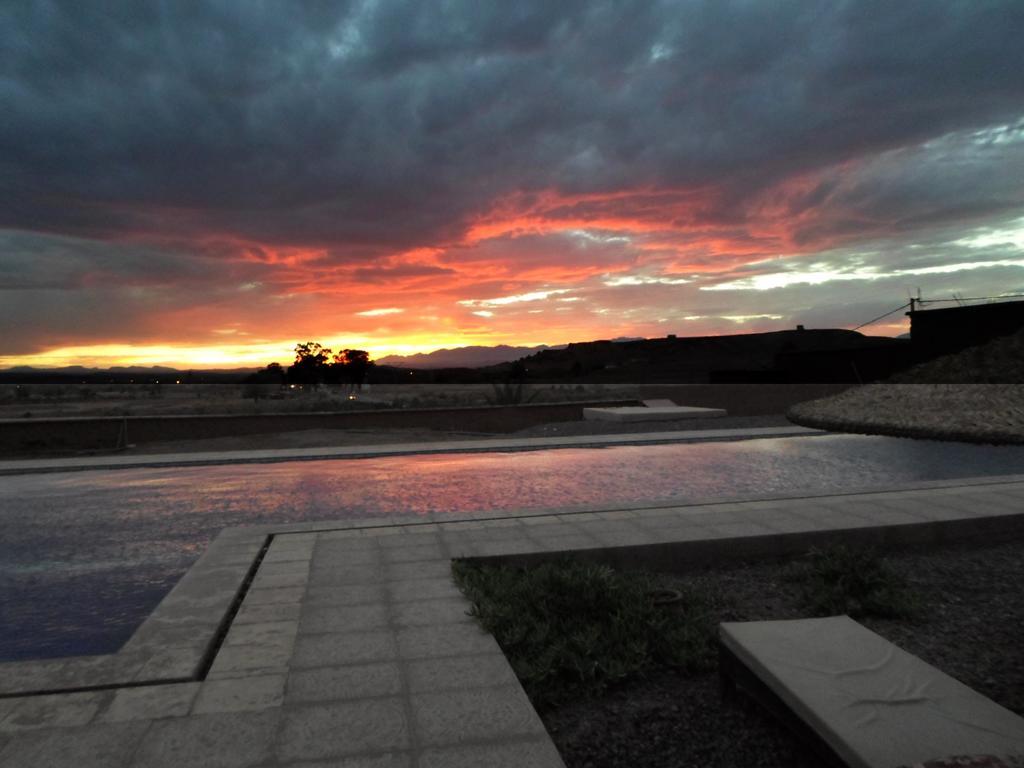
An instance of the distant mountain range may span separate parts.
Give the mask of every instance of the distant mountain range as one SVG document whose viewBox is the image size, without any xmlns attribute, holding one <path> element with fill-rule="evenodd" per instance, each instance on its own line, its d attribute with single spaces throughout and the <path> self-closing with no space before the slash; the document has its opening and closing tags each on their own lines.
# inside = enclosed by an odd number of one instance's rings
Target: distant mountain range
<svg viewBox="0 0 1024 768">
<path fill-rule="evenodd" d="M 374 361 L 379 365 L 407 368 L 472 368 L 488 366 L 514 361 L 521 358 L 548 349 L 563 348 L 544 345 L 529 347 L 499 345 L 494 347 L 482 346 L 470 346 L 450 349 L 444 348 L 428 353 L 420 353 L 407 356 L 393 355 L 384 356 Z"/>
<path fill-rule="evenodd" d="M 4 373 L 20 373 L 31 374 L 52 373 L 70 376 L 103 374 L 107 373 L 121 375 L 138 375 L 143 376 L 187 374 L 190 369 L 180 369 L 164 366 L 114 366 L 107 368 L 76 366 L 52 367 L 15 366 L 7 369 L 0 369 Z M 222 375 L 249 374 L 258 368 L 235 368 L 233 369 L 196 369 L 197 372 Z"/>
<path fill-rule="evenodd" d="M 423 369 L 438 368 L 474 368 L 491 366 L 514 361 L 545 350 L 562 350 L 570 345 L 541 345 L 529 347 L 503 345 L 491 346 L 469 346 L 450 349 L 446 348 L 427 353 L 420 353 L 408 356 L 390 355 L 375 360 L 376 364 L 405 368 Z M 618 337 L 610 341 L 617 343 L 642 340 L 642 337 Z"/>
<path fill-rule="evenodd" d="M 0 383 L 9 384 L 53 383 L 61 384 L 80 383 L 96 384 L 117 383 L 136 383 L 145 384 L 162 383 L 180 379 L 184 382 L 199 384 L 208 383 L 231 383 L 240 381 L 258 369 L 254 368 L 220 369 L 180 369 L 164 366 L 115 366 L 108 368 L 73 366 L 47 368 L 28 366 L 17 366 L 0 370 Z"/>
</svg>

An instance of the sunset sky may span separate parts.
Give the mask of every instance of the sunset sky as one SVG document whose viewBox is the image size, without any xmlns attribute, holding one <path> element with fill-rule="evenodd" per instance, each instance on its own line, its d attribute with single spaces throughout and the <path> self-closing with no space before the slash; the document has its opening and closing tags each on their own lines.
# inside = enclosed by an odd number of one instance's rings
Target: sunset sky
<svg viewBox="0 0 1024 768">
<path fill-rule="evenodd" d="M 693 1 L 644 2 L 356 0 L 352 2 L 69 2 L 4 2 L 0 12 L 0 366 L 163 364 L 200 368 L 287 362 L 298 340 L 367 349 L 375 356 L 473 344 L 554 344 L 610 337 L 717 334 L 806 327 L 855 327 L 921 293 L 926 299 L 1024 292 L 1024 1 L 1005 0 L 865 2 Z M 865 331 L 893 335 L 906 330 L 899 313 Z"/>
</svg>

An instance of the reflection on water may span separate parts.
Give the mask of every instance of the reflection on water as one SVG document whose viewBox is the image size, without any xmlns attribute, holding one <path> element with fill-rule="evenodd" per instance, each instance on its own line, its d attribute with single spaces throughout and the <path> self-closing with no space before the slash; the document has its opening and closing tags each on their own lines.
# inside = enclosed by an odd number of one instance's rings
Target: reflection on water
<svg viewBox="0 0 1024 768">
<path fill-rule="evenodd" d="M 698 500 L 868 488 L 924 480 L 1024 472 L 1024 448 L 980 446 L 874 437 L 826 436 L 711 443 L 479 454 L 435 455 L 254 465 L 130 470 L 5 477 L 0 484 L 0 660 L 115 651 L 223 527 L 238 524 L 436 513 L 458 515 L 480 510 L 564 507 L 611 507 L 625 503 Z"/>
</svg>

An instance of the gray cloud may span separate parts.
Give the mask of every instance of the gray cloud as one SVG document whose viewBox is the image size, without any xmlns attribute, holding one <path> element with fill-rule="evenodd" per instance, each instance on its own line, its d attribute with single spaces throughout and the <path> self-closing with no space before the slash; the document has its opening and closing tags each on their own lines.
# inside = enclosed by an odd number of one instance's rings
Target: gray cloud
<svg viewBox="0 0 1024 768">
<path fill-rule="evenodd" d="M 0 226 L 108 237 L 139 231 L 175 235 L 217 231 L 264 243 L 401 245 L 449 239 L 489 200 L 516 190 L 608 191 L 647 185 L 674 187 L 715 184 L 724 196 L 714 215 L 727 220 L 750 196 L 791 175 L 922 141 L 944 133 L 1016 119 L 1024 109 L 1023 7 L 1015 2 L 795 3 L 448 3 L 443 7 L 408 1 L 276 4 L 226 3 L 185 4 L 87 3 L 9 4 L 0 10 L 3 122 Z"/>
</svg>

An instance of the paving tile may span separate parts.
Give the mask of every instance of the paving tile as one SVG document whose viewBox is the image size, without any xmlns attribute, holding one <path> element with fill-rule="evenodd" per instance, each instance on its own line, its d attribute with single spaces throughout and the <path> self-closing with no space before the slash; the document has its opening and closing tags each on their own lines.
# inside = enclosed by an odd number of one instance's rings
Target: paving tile
<svg viewBox="0 0 1024 768">
<path fill-rule="evenodd" d="M 262 645 L 247 645 L 221 646 L 210 670 L 211 677 L 219 677 L 231 673 L 250 671 L 254 674 L 257 670 L 276 669 L 287 665 L 291 657 L 295 640 L 289 639 Z"/>
<path fill-rule="evenodd" d="M 463 531 L 458 533 L 458 539 L 462 541 L 470 541 L 474 542 L 483 541 L 505 541 L 516 540 L 526 535 L 530 529 L 527 527 L 516 523 L 513 527 L 499 527 L 492 523 L 486 527 L 479 529 Z"/>
<path fill-rule="evenodd" d="M 64 660 L 58 659 L 47 659 L 38 661 L 8 662 L 0 664 L 0 692 L 16 692 L 44 690 L 51 687 L 68 663 Z"/>
<path fill-rule="evenodd" d="M 460 521 L 447 522 L 441 523 L 442 532 L 454 532 L 481 529 L 487 526 L 487 522 L 483 520 L 458 520 Z"/>
<path fill-rule="evenodd" d="M 575 550 L 596 548 L 601 546 L 599 541 L 592 537 L 584 535 L 572 535 L 570 534 L 551 537 L 541 536 L 538 537 L 538 542 L 545 551 L 552 552 L 566 552 Z"/>
<path fill-rule="evenodd" d="M 635 529 L 631 530 L 603 531 L 589 531 L 595 538 L 600 546 L 609 547 L 640 546 L 658 542 L 658 537 L 647 531 Z"/>
<path fill-rule="evenodd" d="M 295 668 L 303 668 L 337 666 L 367 662 L 386 661 L 396 658 L 398 650 L 394 634 L 389 631 L 371 631 L 373 632 L 317 635 L 300 635 L 296 643 L 295 651 L 290 664 Z"/>
<path fill-rule="evenodd" d="M 317 536 L 317 549 L 327 544 L 335 547 L 351 546 L 353 548 L 375 547 L 376 543 L 365 539 L 362 532 L 359 528 L 349 527 L 336 530 L 320 532 Z"/>
<path fill-rule="evenodd" d="M 308 571 L 277 573 L 270 571 L 265 571 L 261 568 L 254 579 L 252 585 L 253 589 L 301 587 L 305 585 L 310 577 Z"/>
<path fill-rule="evenodd" d="M 310 571 L 309 584 L 315 586 L 365 584 L 372 584 L 380 582 L 384 576 L 383 566 L 377 563 L 369 564 L 340 565 L 323 568 L 317 560 Z"/>
<path fill-rule="evenodd" d="M 868 520 L 878 525 L 911 524 L 924 522 L 926 518 L 919 514 L 901 510 L 897 511 L 877 503 L 865 501 L 847 502 L 843 505 L 854 515 Z"/>
<path fill-rule="evenodd" d="M 764 525 L 770 528 L 773 532 L 780 533 L 799 533 L 824 530 L 828 530 L 832 527 L 823 521 L 817 521 L 793 515 L 787 515 L 785 516 L 774 516 L 770 519 L 764 520 Z"/>
<path fill-rule="evenodd" d="M 295 670 L 288 677 L 285 695 L 288 704 L 389 696 L 401 693 L 402 683 L 399 668 L 394 662 L 369 664 Z"/>
<path fill-rule="evenodd" d="M 0 764 L 6 768 L 122 768 L 127 765 L 149 726 L 148 722 L 96 724 L 84 727 L 34 731 L 16 735 L 0 751 Z"/>
<path fill-rule="evenodd" d="M 390 563 L 385 566 L 386 581 L 403 581 L 417 579 L 449 578 L 451 574 L 451 558 L 446 557 L 425 561 L 403 562 Z"/>
<path fill-rule="evenodd" d="M 387 599 L 386 591 L 382 583 L 366 584 L 331 586 L 309 586 L 304 599 L 304 603 L 310 605 L 328 604 L 333 605 L 351 605 L 373 603 Z"/>
<path fill-rule="evenodd" d="M 304 545 L 293 547 L 272 547 L 264 556 L 261 567 L 271 564 L 280 564 L 292 562 L 303 563 L 308 561 L 312 555 L 314 549 L 314 545 Z"/>
<path fill-rule="evenodd" d="M 270 756 L 271 743 L 280 718 L 280 710 L 269 710 L 262 712 L 231 713 L 199 715 L 159 721 L 153 724 L 145 736 L 131 764 L 132 768 L 179 768 L 183 766 L 201 766 L 205 768 L 245 768 L 267 760 Z"/>
<path fill-rule="evenodd" d="M 484 687 L 515 685 L 518 681 L 505 656 L 500 653 L 492 653 L 481 655 L 466 655 L 443 658 L 420 659 L 409 661 L 405 667 L 407 683 L 412 693 L 421 693 Z"/>
<path fill-rule="evenodd" d="M 461 594 L 451 577 L 449 572 L 449 576 L 438 578 L 409 579 L 393 581 L 388 584 L 388 588 L 392 601 L 396 602 L 415 601 L 426 599 L 448 598 L 457 596 Z"/>
<path fill-rule="evenodd" d="M 667 525 L 659 531 L 652 530 L 661 542 L 681 542 L 698 541 L 719 538 L 719 534 L 709 526 L 703 526 L 695 523 L 691 524 L 682 523 L 675 525 Z"/>
<path fill-rule="evenodd" d="M 250 589 L 246 595 L 243 605 L 259 605 L 283 603 L 287 604 L 301 602 L 305 590 L 301 587 L 290 587 L 288 588 L 260 588 Z"/>
<path fill-rule="evenodd" d="M 418 768 L 511 768 L 564 768 L 564 764 L 557 750 L 549 738 L 544 737 L 528 740 L 454 747 L 425 749 L 419 756 Z"/>
<path fill-rule="evenodd" d="M 451 624 L 474 621 L 468 614 L 471 605 L 464 597 L 397 603 L 392 606 L 392 618 L 396 626 L 415 626 L 445 624 Z"/>
<path fill-rule="evenodd" d="M 99 715 L 97 722 L 121 722 L 137 720 L 147 720 L 187 715 L 194 699 L 200 688 L 200 682 L 144 686 L 118 689 L 106 710 Z"/>
<path fill-rule="evenodd" d="M 497 644 L 493 637 L 481 629 L 474 623 L 443 625 L 405 628 L 398 631 L 396 635 L 399 656 L 404 659 L 427 658 L 492 653 L 500 652 Z"/>
<path fill-rule="evenodd" d="M 282 674 L 276 675 L 259 675 L 236 679 L 222 679 L 208 680 L 203 683 L 192 709 L 194 714 L 225 712 L 260 711 L 282 706 L 283 702 L 286 675 Z"/>
<path fill-rule="evenodd" d="M 258 570 L 258 574 L 263 575 L 304 574 L 308 573 L 310 565 L 309 558 L 302 560 L 298 560 L 278 562 L 268 562 L 264 559 Z"/>
<path fill-rule="evenodd" d="M 770 528 L 765 525 L 754 522 L 737 522 L 733 523 L 715 524 L 709 528 L 714 533 L 723 538 L 733 538 L 763 536 L 772 534 L 773 532 Z"/>
<path fill-rule="evenodd" d="M 440 540 L 439 534 L 435 534 L 430 536 L 418 536 L 414 537 L 409 526 L 400 526 L 400 534 L 381 537 L 378 542 L 382 550 L 382 553 L 386 558 L 388 549 L 399 549 L 412 546 L 426 546 L 432 543 L 439 544 Z"/>
<path fill-rule="evenodd" d="M 244 604 L 234 620 L 232 625 L 251 624 L 284 621 L 298 621 L 301 609 L 301 605 L 297 603 L 278 603 L 274 604 Z"/>
<path fill-rule="evenodd" d="M 809 514 L 803 517 L 817 530 L 843 530 L 876 526 L 877 523 L 844 510 L 821 509 L 815 516 Z M 773 530 L 777 529 L 774 523 L 775 516 L 764 519 L 764 524 Z"/>
<path fill-rule="evenodd" d="M 634 510 L 614 510 L 612 511 L 605 511 L 594 513 L 599 518 L 605 520 L 628 520 L 637 518 L 640 513 Z"/>
<path fill-rule="evenodd" d="M 361 700 L 290 708 L 286 711 L 276 747 L 277 754 L 280 760 L 321 759 L 335 756 L 354 755 L 376 752 L 392 752 L 406 748 L 409 744 L 409 726 L 405 713 L 405 703 L 399 698 Z"/>
<path fill-rule="evenodd" d="M 597 517 L 594 521 L 581 526 L 584 531 L 591 535 L 596 535 L 606 533 L 631 532 L 639 532 L 643 530 L 632 522 L 628 520 L 609 520 Z"/>
<path fill-rule="evenodd" d="M 297 621 L 277 621 L 262 623 L 251 623 L 232 625 L 225 639 L 225 646 L 246 645 L 258 645 L 281 644 L 288 638 L 293 638 L 296 633 Z"/>
<path fill-rule="evenodd" d="M 203 649 L 194 647 L 156 647 L 147 649 L 148 657 L 145 662 L 134 676 L 134 681 L 153 681 L 189 678 L 194 677 L 204 656 Z"/>
<path fill-rule="evenodd" d="M 539 516 L 523 516 L 520 520 L 523 525 L 530 526 L 542 526 L 559 525 L 563 523 L 556 515 L 541 515 Z"/>
<path fill-rule="evenodd" d="M 444 557 L 445 553 L 442 547 L 438 543 L 425 546 L 409 546 L 398 548 L 392 548 L 384 550 L 384 563 L 415 562 L 430 561 L 439 559 Z"/>
<path fill-rule="evenodd" d="M 339 757 L 324 761 L 287 763 L 283 768 L 413 768 L 413 756 L 409 753 L 387 753 L 381 754 L 366 755 L 349 757 Z"/>
<path fill-rule="evenodd" d="M 42 728 L 58 728 L 79 726 L 90 722 L 98 711 L 113 697 L 110 692 L 79 692 L 66 694 L 54 694 L 22 698 L 0 723 L 0 732 L 12 732 Z"/>
<path fill-rule="evenodd" d="M 426 746 L 438 746 L 468 742 L 511 738 L 518 736 L 542 736 L 546 733 L 540 720 L 523 691 L 517 686 L 497 687 L 412 695 L 411 700 L 416 736 L 419 742 Z"/>
<path fill-rule="evenodd" d="M 0 723 L 10 714 L 19 703 L 21 699 L 13 698 L 8 698 L 6 699 L 0 699 Z"/>
<path fill-rule="evenodd" d="M 558 524 L 545 527 L 542 531 L 530 531 L 530 535 L 539 540 L 547 540 L 552 538 L 573 537 L 585 537 L 584 528 L 566 523 L 560 520 Z"/>
<path fill-rule="evenodd" d="M 356 549 L 350 548 L 339 549 L 325 545 L 319 545 L 315 551 L 313 559 L 313 567 L 328 567 L 377 564 L 383 560 L 380 547 L 364 547 Z"/>
<path fill-rule="evenodd" d="M 437 534 L 441 529 L 439 525 L 435 523 L 416 523 L 414 524 L 409 524 L 405 526 L 406 534 L 414 536 L 428 534 Z"/>
<path fill-rule="evenodd" d="M 299 625 L 299 632 L 304 634 L 313 633 L 332 633 L 359 632 L 380 629 L 388 625 L 389 619 L 388 605 L 384 601 L 372 604 L 340 606 L 318 605 L 305 605 Z"/>
<path fill-rule="evenodd" d="M 143 659 L 128 654 L 67 657 L 63 666 L 56 669 L 44 688 L 55 689 L 65 689 L 84 688 L 106 683 L 112 680 L 130 680 L 132 676 L 142 665 Z M 10 685 L 5 679 L 0 688 L 7 689 Z M 28 692 L 24 688 L 21 692 Z"/>
<path fill-rule="evenodd" d="M 314 545 L 317 540 L 319 533 L 315 532 L 310 532 L 294 533 L 293 532 L 276 534 L 271 546 L 282 546 L 289 547 L 310 546 Z"/>
</svg>

